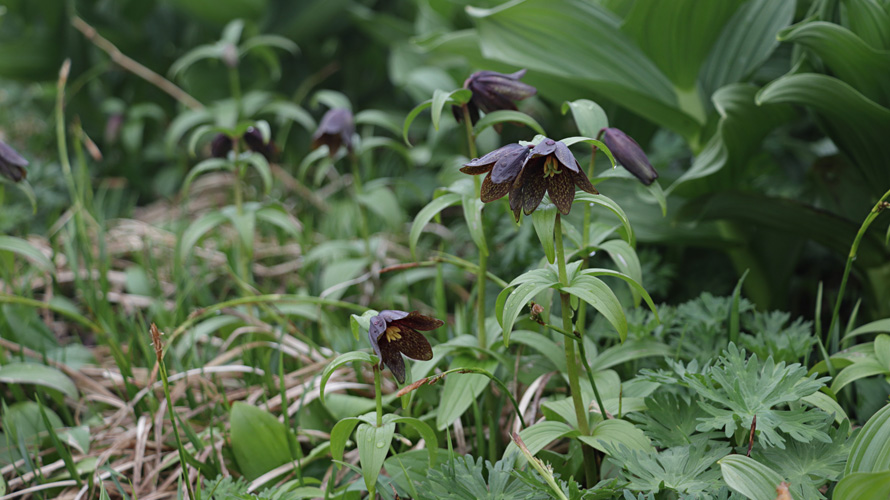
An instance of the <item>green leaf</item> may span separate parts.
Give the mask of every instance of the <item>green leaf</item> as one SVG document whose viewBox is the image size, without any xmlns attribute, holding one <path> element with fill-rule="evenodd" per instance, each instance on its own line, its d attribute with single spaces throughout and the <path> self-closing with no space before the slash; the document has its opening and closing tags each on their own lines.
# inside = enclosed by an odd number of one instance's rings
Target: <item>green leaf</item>
<svg viewBox="0 0 890 500">
<path fill-rule="evenodd" d="M 341 92 L 328 89 L 323 89 L 316 92 L 310 101 L 314 104 L 323 104 L 329 108 L 334 109 L 346 109 L 352 111 L 352 106 L 351 102 L 347 96 Z"/>
<path fill-rule="evenodd" d="M 332 459 L 336 461 L 342 461 L 346 444 L 354 428 L 363 421 L 356 417 L 347 417 L 337 422 L 332 429 L 330 436 L 330 447 Z"/>
<path fill-rule="evenodd" d="M 504 296 L 509 288 L 502 291 L 498 299 L 499 304 L 503 303 L 503 310 L 498 316 L 502 328 L 505 345 L 509 343 L 510 333 L 517 318 L 523 309 L 531 299 L 541 292 L 557 284 L 559 280 L 547 280 L 535 279 L 537 280 L 523 283 L 509 293 L 509 295 Z M 505 297 L 502 302 L 501 296 Z"/>
<path fill-rule="evenodd" d="M 344 364 L 356 361 L 366 362 L 372 364 L 376 362 L 376 357 L 362 351 L 352 351 L 340 355 L 328 364 L 323 371 L 319 386 L 319 394 L 322 404 L 324 404 L 325 386 L 328 380 L 335 370 Z"/>
<path fill-rule="evenodd" d="M 883 145 L 886 138 L 885 130 L 890 130 L 890 111 L 864 96 L 847 83 L 836 78 L 819 74 L 796 74 L 783 77 L 764 87 L 757 95 L 757 103 L 789 103 L 807 106 L 824 118 L 820 123 L 829 136 L 863 173 L 869 186 L 879 195 L 883 192 L 883 187 L 890 184 L 890 169 L 885 168 L 890 162 L 890 150 Z"/>
<path fill-rule="evenodd" d="M 463 209 L 464 217 L 473 240 L 481 254 L 487 256 L 489 253 L 485 237 L 485 230 L 482 216 L 483 202 L 472 194 L 464 194 L 461 201 Z"/>
<path fill-rule="evenodd" d="M 536 233 L 542 246 L 548 261 L 551 265 L 555 262 L 555 244 L 554 235 L 556 212 L 557 214 L 556 206 L 552 204 L 546 204 L 538 207 L 532 214 L 533 225 Z"/>
<path fill-rule="evenodd" d="M 232 451 L 241 473 L 250 481 L 275 468 L 291 461 L 288 442 L 291 438 L 283 424 L 273 415 L 254 406 L 241 402 L 235 402 L 232 406 L 230 414 L 231 436 Z"/>
<path fill-rule="evenodd" d="M 362 422 L 356 431 L 356 442 L 359 452 L 360 463 L 365 484 L 369 492 L 375 491 L 375 487 L 379 473 L 382 468 L 395 431 L 395 423 L 387 423 L 380 427 L 376 427 Z"/>
<path fill-rule="evenodd" d="M 0 251 L 9 251 L 20 255 L 27 258 L 32 261 L 43 271 L 48 272 L 52 272 L 54 268 L 52 262 L 35 247 L 27 241 L 23 239 L 10 236 L 0 235 Z"/>
<path fill-rule="evenodd" d="M 442 109 L 446 104 L 457 105 L 459 106 L 469 101 L 473 93 L 468 89 L 459 89 L 448 93 L 436 88 L 433 98 L 419 104 L 409 112 L 403 125 L 402 132 L 403 138 L 408 146 L 411 146 L 408 136 L 410 126 L 418 115 L 427 108 L 431 107 L 432 121 L 435 128 L 437 131 Z"/>
<path fill-rule="evenodd" d="M 843 478 L 837 485 L 834 492 L 833 500 L 886 500 L 888 496 L 887 492 L 890 491 L 890 471 L 880 471 L 867 473 L 863 472 L 851 474 Z"/>
<path fill-rule="evenodd" d="M 359 337 L 362 331 L 369 331 L 371 318 L 378 315 L 380 313 L 375 310 L 369 310 L 364 312 L 361 316 L 354 314 L 351 315 L 350 320 L 351 330 L 356 341 Z"/>
<path fill-rule="evenodd" d="M 855 473 L 866 473 L 886 471 L 890 470 L 890 403 L 873 415 L 858 433 L 854 441 L 843 473 L 848 477 Z"/>
<path fill-rule="evenodd" d="M 624 343 L 612 346 L 604 350 L 594 357 L 590 364 L 591 371 L 598 372 L 631 361 L 648 357 L 670 357 L 673 353 L 668 345 L 654 340 L 632 340 Z"/>
<path fill-rule="evenodd" d="M 890 10 L 883 6 L 875 0 L 855 0 L 841 3 L 842 14 L 846 14 L 846 25 L 857 35 L 873 48 L 890 50 Z"/>
<path fill-rule="evenodd" d="M 615 329 L 618 333 L 622 342 L 626 341 L 628 329 L 626 317 L 623 308 L 614 293 L 603 281 L 591 276 L 583 274 L 576 277 L 568 287 L 562 287 L 561 291 L 575 296 L 593 306 Z"/>
<path fill-rule="evenodd" d="M 436 459 L 436 451 L 438 448 L 438 441 L 435 431 L 426 423 L 416 418 L 401 416 L 397 416 L 391 420 L 393 423 L 402 424 L 407 424 L 415 428 L 415 430 L 419 433 L 426 443 L 425 446 L 429 452 L 429 465 L 431 468 L 435 467 Z"/>
<path fill-rule="evenodd" d="M 276 115 L 279 125 L 283 125 L 286 120 L 290 120 L 300 125 L 307 131 L 314 131 L 317 125 L 311 114 L 301 107 L 293 103 L 287 102 L 276 101 L 263 107 L 258 113 L 264 114 L 267 113 Z"/>
<path fill-rule="evenodd" d="M 579 99 L 574 101 L 566 101 L 562 104 L 561 111 L 564 116 L 570 110 L 571 110 L 576 126 L 581 136 L 592 137 L 597 137 L 601 129 L 609 127 L 608 118 L 605 112 L 596 102 L 586 99 Z"/>
<path fill-rule="evenodd" d="M 887 373 L 889 369 L 874 357 L 870 356 L 868 357 L 855 359 L 852 365 L 848 366 L 839 372 L 833 381 L 830 389 L 836 394 L 849 384 L 857 380 L 864 378 Z"/>
<path fill-rule="evenodd" d="M 474 134 L 477 136 L 487 128 L 500 123 L 509 122 L 521 124 L 528 126 L 537 133 L 545 136 L 546 134 L 542 126 L 532 117 L 522 112 L 513 110 L 499 110 L 488 113 L 477 122 L 474 127 Z"/>
<path fill-rule="evenodd" d="M 260 220 L 267 222 L 279 228 L 288 234 L 294 237 L 299 236 L 300 232 L 299 222 L 295 217 L 288 213 L 284 207 L 276 204 L 264 206 L 256 211 L 256 217 Z"/>
<path fill-rule="evenodd" d="M 752 500 L 776 500 L 776 487 L 785 479 L 769 468 L 750 458 L 743 455 L 733 454 L 725 457 L 718 461 L 724 480 L 729 487 Z"/>
<path fill-rule="evenodd" d="M 373 125 L 384 129 L 397 136 L 401 133 L 401 127 L 397 120 L 390 114 L 379 110 L 369 109 L 357 113 L 354 118 L 356 125 Z"/>
<path fill-rule="evenodd" d="M 605 154 L 609 158 L 612 168 L 616 167 L 616 161 L 611 151 L 605 143 L 599 140 L 590 137 L 574 136 L 561 139 L 561 141 L 568 146 L 571 146 L 583 142 L 594 146 Z"/>
<path fill-rule="evenodd" d="M 412 224 L 409 235 L 409 245 L 412 257 L 417 261 L 416 250 L 417 242 L 424 228 L 434 216 L 446 208 L 461 202 L 462 196 L 455 193 L 447 193 L 434 199 L 419 211 Z"/>
<path fill-rule="evenodd" d="M 618 217 L 624 228 L 625 232 L 625 238 L 632 247 L 635 247 L 635 238 L 634 233 L 626 214 L 617 203 L 602 194 L 594 195 L 584 192 L 576 193 L 575 202 L 585 202 L 599 205 L 605 207 L 611 211 Z"/>
<path fill-rule="evenodd" d="M 648 438 L 643 431 L 627 421 L 618 419 L 608 419 L 599 421 L 591 430 L 591 436 L 576 436 L 579 440 L 605 453 L 608 453 L 606 446 L 615 447 L 623 445 L 632 450 L 639 450 L 645 452 L 650 453 L 655 451 Z"/>
<path fill-rule="evenodd" d="M 445 385 L 438 403 L 438 413 L 436 417 L 436 426 L 438 430 L 443 430 L 449 426 L 469 408 L 473 400 L 478 397 L 489 383 L 488 377 L 480 374 L 454 374 L 446 377 Z M 458 354 L 449 365 L 449 369 L 462 368 L 481 368 L 492 373 L 498 365 L 497 360 L 491 359 L 480 360 L 474 356 L 466 354 Z"/>
<path fill-rule="evenodd" d="M 528 330 L 518 330 L 513 332 L 510 338 L 514 341 L 527 346 L 543 355 L 546 359 L 550 361 L 558 372 L 566 372 L 566 360 L 563 348 L 556 344 L 554 341 L 542 334 Z"/>
<path fill-rule="evenodd" d="M 691 136 L 700 128 L 696 119 L 680 110 L 673 84 L 619 27 L 622 21 L 600 5 L 582 0 L 528 0 L 523 2 L 510 2 L 491 9 L 468 8 L 468 14 L 476 19 L 479 39 L 483 55 L 487 58 L 517 66 L 561 80 L 587 94 L 595 93 L 622 104 L 632 111 L 681 134 Z M 563 101 L 566 95 L 564 91 L 550 97 Z"/>
<path fill-rule="evenodd" d="M 254 49 L 261 47 L 272 47 L 281 49 L 293 54 L 299 53 L 299 47 L 291 40 L 282 36 L 267 34 L 261 34 L 252 37 L 239 46 L 239 51 L 242 55 Z"/>
<path fill-rule="evenodd" d="M 853 337 L 860 335 L 872 333 L 890 333 L 890 318 L 886 318 L 877 320 L 861 326 L 853 330 L 846 335 L 843 340 L 845 341 Z"/>
<path fill-rule="evenodd" d="M 833 397 L 828 395 L 820 391 L 818 391 L 810 395 L 801 398 L 801 400 L 816 407 L 821 409 L 829 414 L 833 414 L 835 421 L 839 424 L 849 419 L 849 418 L 844 410 Z"/>
<path fill-rule="evenodd" d="M 268 162 L 262 154 L 253 152 L 245 157 L 247 164 L 254 167 L 255 170 L 259 173 L 264 185 L 264 194 L 268 195 L 272 186 L 272 174 Z"/>
<path fill-rule="evenodd" d="M 175 79 L 181 73 L 197 62 L 204 59 L 220 59 L 223 54 L 224 48 L 223 44 L 216 43 L 211 45 L 201 45 L 191 50 L 182 56 L 173 63 L 168 72 L 169 79 Z"/>
<path fill-rule="evenodd" d="M 575 431 L 565 423 L 545 420 L 537 423 L 519 432 L 520 437 L 533 456 L 554 441 L 575 433 Z M 504 452 L 503 457 L 507 457 L 512 453 L 519 453 L 518 447 L 511 441 Z"/>
<path fill-rule="evenodd" d="M 187 195 L 189 192 L 190 185 L 195 178 L 208 172 L 219 170 L 234 170 L 234 165 L 229 160 L 222 158 L 209 158 L 198 163 L 190 170 L 183 182 L 182 187 L 182 192 Z"/>
<path fill-rule="evenodd" d="M 642 288 L 642 272 L 640 262 L 635 250 L 625 240 L 616 239 L 609 240 L 598 245 L 600 249 L 605 250 L 621 272 L 628 276 L 638 285 Z M 640 293 L 637 287 L 632 282 L 628 282 L 635 306 L 639 306 L 640 302 Z"/>
<path fill-rule="evenodd" d="M 743 3 L 724 26 L 717 40 L 711 46 L 710 52 L 701 69 L 700 78 L 704 96 L 711 95 L 720 88 L 726 85 L 741 81 L 760 67 L 778 45 L 777 35 L 780 30 L 792 22 L 796 3 L 783 0 L 750 0 Z"/>
<path fill-rule="evenodd" d="M 59 391 L 73 399 L 77 399 L 78 393 L 77 389 L 73 381 L 69 377 L 59 370 L 55 368 L 40 364 L 32 363 L 21 363 L 17 362 L 0 366 L 0 381 L 9 384 L 31 384 L 38 385 Z"/>
<path fill-rule="evenodd" d="M 814 52 L 827 67 L 834 76 L 852 86 L 866 97 L 876 102 L 883 103 L 890 101 L 890 84 L 884 76 L 890 72 L 890 55 L 885 51 L 874 49 L 852 32 L 841 26 L 832 23 L 818 21 L 814 22 L 806 22 L 793 26 L 780 33 L 779 37 L 781 41 L 793 42 Z"/>
<path fill-rule="evenodd" d="M 229 206 L 223 207 L 220 211 L 233 225 L 241 241 L 244 248 L 247 249 L 248 254 L 252 253 L 255 233 L 256 211 L 259 207 L 259 204 L 255 202 L 250 202 L 244 204 L 240 213 L 235 206 Z"/>
</svg>

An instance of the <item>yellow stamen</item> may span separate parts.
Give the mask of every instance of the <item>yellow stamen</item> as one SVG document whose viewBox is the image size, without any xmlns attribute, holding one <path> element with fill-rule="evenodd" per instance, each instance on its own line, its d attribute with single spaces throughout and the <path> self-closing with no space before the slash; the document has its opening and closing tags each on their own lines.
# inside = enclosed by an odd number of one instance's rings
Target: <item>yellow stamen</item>
<svg viewBox="0 0 890 500">
<path fill-rule="evenodd" d="M 392 342 L 401 339 L 401 336 L 399 328 L 394 326 L 390 326 L 385 330 L 384 335 L 388 342 Z"/>
<path fill-rule="evenodd" d="M 558 160 L 553 156 L 548 156 L 545 161 L 543 168 L 544 172 L 544 178 L 552 177 L 560 173 Z"/>
</svg>

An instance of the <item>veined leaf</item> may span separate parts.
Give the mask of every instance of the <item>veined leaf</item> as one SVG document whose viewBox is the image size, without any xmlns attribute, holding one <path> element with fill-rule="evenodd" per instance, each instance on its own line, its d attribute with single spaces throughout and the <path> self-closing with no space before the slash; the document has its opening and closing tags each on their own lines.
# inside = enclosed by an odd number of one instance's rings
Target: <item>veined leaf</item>
<svg viewBox="0 0 890 500">
<path fill-rule="evenodd" d="M 776 487 L 785 479 L 776 472 L 753 459 L 743 455 L 733 454 L 725 457 L 718 461 L 724 479 L 729 487 L 752 500 L 776 500 Z"/>
<path fill-rule="evenodd" d="M 356 431 L 356 442 L 359 452 L 359 456 L 362 473 L 366 487 L 370 493 L 374 491 L 377 480 L 390 446 L 395 429 L 395 423 L 385 423 L 380 428 L 366 423 L 361 423 Z"/>
<path fill-rule="evenodd" d="M 436 419 L 436 429 L 443 430 L 449 426 L 469 408 L 473 400 L 478 397 L 489 383 L 489 378 L 481 374 L 468 373 L 470 374 L 453 374 L 446 377 L 444 386 L 438 406 L 439 410 Z M 472 355 L 460 354 L 454 358 L 448 369 L 461 368 L 481 368 L 492 373 L 499 363 L 494 359 L 481 360 Z"/>
<path fill-rule="evenodd" d="M 628 328 L 625 314 L 621 305 L 614 293 L 605 283 L 598 279 L 587 275 L 581 275 L 572 281 L 570 286 L 561 288 L 562 292 L 574 295 L 594 307 L 617 331 L 622 342 L 626 341 Z"/>
<path fill-rule="evenodd" d="M 0 366 L 0 382 L 8 384 L 31 384 L 38 385 L 52 389 L 57 390 L 73 399 L 77 398 L 78 392 L 74 382 L 66 375 L 58 369 L 45 365 L 33 363 L 23 363 L 17 362 Z"/>
<path fill-rule="evenodd" d="M 480 119 L 474 127 L 474 132 L 477 136 L 484 130 L 489 127 L 500 123 L 511 122 L 526 125 L 539 134 L 546 135 L 545 131 L 535 119 L 528 115 L 519 111 L 509 110 L 498 110 L 487 114 Z"/>
<path fill-rule="evenodd" d="M 418 213 L 413 222 L 411 228 L 409 235 L 409 245 L 412 257 L 417 260 L 416 251 L 417 242 L 426 224 L 437 214 L 445 208 L 459 203 L 462 199 L 461 195 L 454 193 L 447 193 L 434 199 L 422 209 Z"/>
<path fill-rule="evenodd" d="M 240 402 L 235 402 L 232 406 L 230 417 L 232 450 L 241 472 L 247 479 L 252 480 L 271 470 L 292 460 L 288 443 L 290 437 L 287 430 L 281 422 L 271 414 L 254 406 Z"/>
<path fill-rule="evenodd" d="M 323 371 L 319 386 L 319 394 L 322 404 L 324 404 L 325 390 L 325 386 L 328 380 L 335 370 L 344 364 L 355 361 L 360 361 L 370 363 L 374 363 L 376 357 L 362 351 L 352 351 L 340 355 L 328 364 Z"/>
<path fill-rule="evenodd" d="M 850 474 L 842 479 L 837 485 L 834 491 L 833 500 L 885 500 L 887 497 L 887 491 L 890 490 L 890 471 L 886 470 L 884 471 L 867 473 L 863 472 Z"/>
<path fill-rule="evenodd" d="M 596 102 L 586 99 L 579 99 L 574 101 L 567 101 L 562 104 L 561 111 L 564 116 L 570 109 L 580 135 L 593 138 L 598 136 L 600 130 L 609 127 L 608 118 L 605 112 Z"/>
<path fill-rule="evenodd" d="M 890 470 L 890 403 L 874 414 L 862 428 L 854 441 L 844 472 L 846 476 L 856 473 L 866 473 L 886 471 Z"/>
</svg>

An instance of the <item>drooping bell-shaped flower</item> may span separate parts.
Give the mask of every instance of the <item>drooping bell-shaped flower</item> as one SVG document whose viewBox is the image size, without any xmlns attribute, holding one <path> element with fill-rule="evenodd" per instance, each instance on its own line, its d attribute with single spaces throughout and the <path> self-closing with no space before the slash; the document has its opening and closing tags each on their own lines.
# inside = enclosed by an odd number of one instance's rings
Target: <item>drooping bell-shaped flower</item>
<svg viewBox="0 0 890 500">
<path fill-rule="evenodd" d="M 316 149 L 322 145 L 328 145 L 330 156 L 334 156 L 338 151 L 341 146 L 345 146 L 350 153 L 353 149 L 352 138 L 354 131 L 354 119 L 350 110 L 343 108 L 336 108 L 328 111 L 323 117 L 319 125 L 312 138 L 312 149 Z"/>
<path fill-rule="evenodd" d="M 432 349 L 428 340 L 416 330 L 429 331 L 441 327 L 445 322 L 434 318 L 422 315 L 415 311 L 410 313 L 396 310 L 384 310 L 370 320 L 369 335 L 370 342 L 375 353 L 380 359 L 381 367 L 388 366 L 398 382 L 404 384 L 406 377 L 405 366 L 402 355 L 417 360 L 430 360 L 432 356 Z"/>
<path fill-rule="evenodd" d="M 492 71 L 481 71 L 473 73 L 464 83 L 464 87 L 472 91 L 472 98 L 467 104 L 472 123 L 475 124 L 479 118 L 479 110 L 488 113 L 500 110 L 518 110 L 514 102 L 529 98 L 537 93 L 537 88 L 519 81 L 525 74 L 527 70 L 523 69 L 511 74 L 505 74 Z M 454 106 L 452 110 L 457 120 L 461 121 L 463 117 L 460 108 Z"/>
<path fill-rule="evenodd" d="M 29 162 L 14 149 L 1 140 L 0 143 L 0 174 L 14 182 L 19 182 L 27 177 L 27 172 L 24 167 L 28 166 Z"/>
</svg>

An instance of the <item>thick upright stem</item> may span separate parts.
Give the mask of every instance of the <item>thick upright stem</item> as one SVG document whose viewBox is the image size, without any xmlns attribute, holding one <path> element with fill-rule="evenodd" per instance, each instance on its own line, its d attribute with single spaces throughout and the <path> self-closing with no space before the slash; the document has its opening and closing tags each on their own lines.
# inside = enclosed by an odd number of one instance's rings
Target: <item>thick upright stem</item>
<svg viewBox="0 0 890 500">
<path fill-rule="evenodd" d="M 477 325 L 479 346 L 483 348 L 487 348 L 487 334 L 485 325 L 486 315 L 485 297 L 487 266 L 487 256 L 480 248 L 479 263 L 479 268 L 477 274 Z M 468 145 L 468 151 L 471 158 L 476 158 L 478 155 L 475 140 L 475 134 L 467 105 L 462 105 L 463 120 L 465 127 Z M 475 197 L 480 197 L 481 193 L 481 182 L 478 176 L 473 176 L 475 192 Z"/>
<path fill-rule="evenodd" d="M 354 196 L 356 196 L 359 214 L 359 226 L 360 234 L 364 241 L 366 254 L 370 256 L 371 252 L 369 232 L 368 223 L 364 207 L 359 199 L 363 193 L 363 188 L 360 169 L 359 158 L 354 152 L 350 152 L 349 157 L 352 171 Z"/>
<path fill-rule="evenodd" d="M 382 407 L 381 373 L 379 367 L 379 363 L 375 363 L 373 368 L 374 374 L 375 395 L 376 407 L 376 423 L 377 427 L 382 427 L 383 423 L 382 416 L 383 416 Z"/>
</svg>

